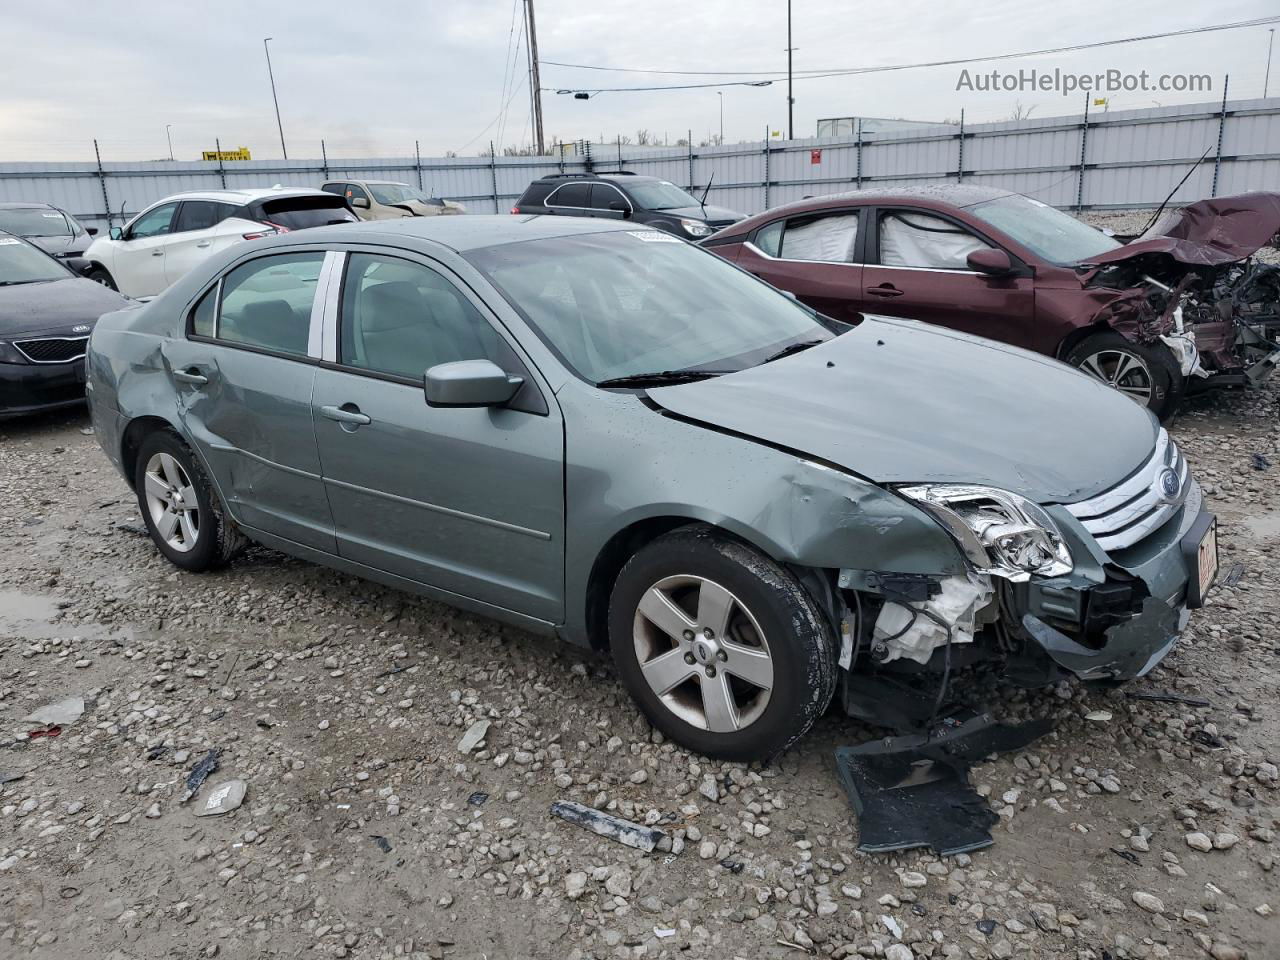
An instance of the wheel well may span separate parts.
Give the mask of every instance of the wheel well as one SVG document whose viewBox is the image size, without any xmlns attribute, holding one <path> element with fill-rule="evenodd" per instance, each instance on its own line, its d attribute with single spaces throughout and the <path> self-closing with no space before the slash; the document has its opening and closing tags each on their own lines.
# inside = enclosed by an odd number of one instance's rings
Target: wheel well
<svg viewBox="0 0 1280 960">
<path fill-rule="evenodd" d="M 1063 361 L 1075 347 L 1089 337 L 1102 333 L 1110 332 L 1111 328 L 1106 323 L 1098 322 L 1089 326 L 1077 328 L 1069 333 L 1063 340 L 1059 346 L 1055 356 L 1056 359 Z"/>
<path fill-rule="evenodd" d="M 606 543 L 595 560 L 588 581 L 586 597 L 586 626 L 591 648 L 604 651 L 608 646 L 608 614 L 609 600 L 618 575 L 628 560 L 645 545 L 673 529 L 700 521 L 690 517 L 662 516 L 639 521 L 619 531 Z"/>
<path fill-rule="evenodd" d="M 172 425 L 161 417 L 143 416 L 132 420 L 123 433 L 121 444 L 121 460 L 127 482 L 133 488 L 138 453 L 143 443 L 148 436 L 160 430 L 173 430 Z"/>
</svg>

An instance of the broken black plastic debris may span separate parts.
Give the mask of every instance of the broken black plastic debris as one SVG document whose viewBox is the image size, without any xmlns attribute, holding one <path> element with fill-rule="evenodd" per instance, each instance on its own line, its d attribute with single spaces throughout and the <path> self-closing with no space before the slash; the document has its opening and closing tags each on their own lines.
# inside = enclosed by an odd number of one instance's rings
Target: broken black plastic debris
<svg viewBox="0 0 1280 960">
<path fill-rule="evenodd" d="M 647 852 L 652 852 L 661 840 L 667 836 L 661 831 L 634 823 L 593 808 L 571 801 L 558 801 L 551 804 L 550 811 L 555 816 L 588 829 L 599 835 Z"/>
<path fill-rule="evenodd" d="M 735 875 L 742 873 L 745 867 L 745 863 L 727 859 L 719 861 L 719 865 Z"/>
<path fill-rule="evenodd" d="M 1267 457 L 1260 453 L 1255 452 L 1251 454 L 1251 462 L 1254 469 L 1260 471 L 1264 471 L 1270 468 L 1271 463 Z"/>
<path fill-rule="evenodd" d="M 977 930 L 988 937 L 996 930 L 996 921 L 989 919 L 984 919 L 976 922 L 976 926 Z"/>
<path fill-rule="evenodd" d="M 158 759 L 168 752 L 169 747 L 165 745 L 158 745 L 151 748 L 147 754 L 147 760 L 154 761 Z"/>
<path fill-rule="evenodd" d="M 477 791 L 471 794 L 467 799 L 467 803 L 473 806 L 479 806 L 484 804 L 489 798 L 489 794 Z"/>
<path fill-rule="evenodd" d="M 991 755 L 1024 748 L 1053 728 L 1050 720 L 1038 720 L 1015 726 L 995 723 L 990 714 L 950 719 L 941 722 L 929 733 L 891 737 L 853 747 L 838 748 L 836 755 L 837 771 L 859 821 L 859 851 L 880 852 L 929 846 L 942 856 L 977 850 L 993 843 L 990 829 L 1000 818 L 968 782 L 969 766 Z"/>
<path fill-rule="evenodd" d="M 1236 562 L 1229 569 L 1222 579 L 1221 585 L 1225 587 L 1233 587 L 1237 585 L 1245 572 L 1244 563 Z"/>
<path fill-rule="evenodd" d="M 1120 848 L 1110 848 L 1112 853 L 1129 862 L 1135 865 L 1141 864 L 1139 858 L 1131 851 Z"/>
<path fill-rule="evenodd" d="M 219 769 L 219 760 L 221 751 L 217 749 L 212 749 L 197 763 L 188 776 L 186 783 L 187 789 L 178 802 L 186 802 L 197 794 L 207 778 Z"/>
<path fill-rule="evenodd" d="M 1224 749 L 1226 745 L 1222 738 L 1203 730 L 1199 730 L 1190 735 L 1191 739 L 1204 745 L 1212 749 Z"/>
<path fill-rule="evenodd" d="M 377 835 L 371 835 L 370 837 L 378 848 L 385 853 L 390 853 L 393 847 L 385 836 Z"/>
</svg>

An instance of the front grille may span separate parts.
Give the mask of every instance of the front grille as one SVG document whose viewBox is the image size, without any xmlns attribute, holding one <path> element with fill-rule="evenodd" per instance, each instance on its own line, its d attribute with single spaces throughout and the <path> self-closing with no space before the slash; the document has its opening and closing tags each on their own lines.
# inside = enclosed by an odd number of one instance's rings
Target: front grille
<svg viewBox="0 0 1280 960">
<path fill-rule="evenodd" d="M 1168 521 L 1181 506 L 1189 488 L 1188 465 L 1175 443 L 1162 427 L 1152 457 L 1130 477 L 1113 488 L 1088 500 L 1066 505 L 1066 509 L 1092 534 L 1103 549 L 1109 552 L 1132 546 Z M 1176 480 L 1167 490 L 1163 484 L 1166 471 L 1171 471 Z"/>
<path fill-rule="evenodd" d="M 88 336 L 67 338 L 55 337 L 14 341 L 14 345 L 31 363 L 62 363 L 82 359 L 85 354 Z"/>
</svg>

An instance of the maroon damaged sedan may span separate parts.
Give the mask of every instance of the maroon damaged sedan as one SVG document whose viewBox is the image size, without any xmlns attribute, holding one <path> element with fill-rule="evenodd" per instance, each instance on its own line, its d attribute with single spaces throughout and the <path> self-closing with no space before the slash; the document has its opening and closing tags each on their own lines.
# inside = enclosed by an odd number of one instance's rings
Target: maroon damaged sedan
<svg viewBox="0 0 1280 960">
<path fill-rule="evenodd" d="M 1108 383 L 1163 417 L 1169 415 L 1189 386 L 1255 384 L 1272 372 L 1280 358 L 1280 268 L 1248 259 L 1280 230 L 1280 195 L 1259 193 L 1199 202 L 1165 218 L 1139 240 L 1126 244 L 1037 199 L 998 189 L 961 185 L 853 192 L 805 200 L 749 217 L 703 241 L 703 245 L 830 317 L 854 323 L 864 314 L 893 315 L 929 322 L 1054 356 Z"/>
</svg>

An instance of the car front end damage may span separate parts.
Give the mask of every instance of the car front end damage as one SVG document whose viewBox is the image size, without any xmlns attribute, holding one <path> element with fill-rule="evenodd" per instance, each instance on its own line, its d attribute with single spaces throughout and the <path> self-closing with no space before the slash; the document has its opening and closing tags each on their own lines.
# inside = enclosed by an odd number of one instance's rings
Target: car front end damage
<svg viewBox="0 0 1280 960">
<path fill-rule="evenodd" d="M 1280 264 L 1264 262 L 1254 256 L 1280 232 L 1280 195 L 1260 193 L 1197 202 L 1180 210 L 1167 225 L 1158 225 L 1141 238 L 1082 265 L 1079 274 L 1092 302 L 1091 325 L 1106 325 L 1127 338 L 1143 344 L 1165 343 L 1177 359 L 1182 375 L 1192 382 L 1212 379 L 1215 385 L 1257 385 L 1269 377 L 1280 362 Z"/>
<path fill-rule="evenodd" d="M 1032 688 L 1067 678 L 1116 683 L 1144 676 L 1171 651 L 1194 608 L 1201 605 L 1217 571 L 1215 518 L 1204 509 L 1203 496 L 1176 444 L 1162 429 L 1150 457 L 1136 472 L 1106 491 L 1078 502 L 1038 505 L 1001 490 L 963 484 L 927 484 L 897 487 L 897 493 L 925 508 L 953 538 L 970 567 L 964 574 L 944 577 L 912 576 L 855 569 L 839 569 L 837 606 L 841 624 L 844 707 L 851 715 L 906 730 L 927 725 L 956 692 L 956 673 L 963 668 L 996 665 L 1005 680 Z"/>
</svg>

